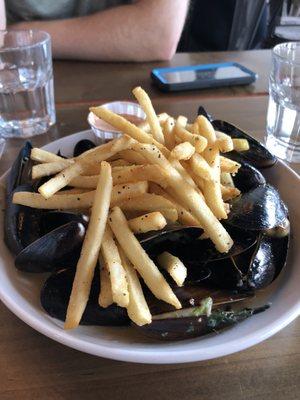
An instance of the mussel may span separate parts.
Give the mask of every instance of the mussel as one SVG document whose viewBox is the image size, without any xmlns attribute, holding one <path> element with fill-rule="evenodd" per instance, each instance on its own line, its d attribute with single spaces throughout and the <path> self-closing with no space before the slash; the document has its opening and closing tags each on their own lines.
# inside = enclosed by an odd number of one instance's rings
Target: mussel
<svg viewBox="0 0 300 400">
<path fill-rule="evenodd" d="M 44 235 L 23 249 L 15 258 L 15 265 L 17 269 L 27 272 L 50 272 L 59 269 L 66 265 L 71 266 L 75 266 L 79 257 L 82 244 L 85 234 L 85 228 L 83 224 L 79 222 L 72 221 L 55 229 Z"/>
<path fill-rule="evenodd" d="M 12 200 L 13 193 L 19 191 L 32 191 L 32 187 L 28 184 L 25 184 L 18 187 L 10 193 L 6 205 L 4 217 L 4 242 L 11 252 L 15 255 L 19 254 L 25 247 L 40 237 L 41 231 L 40 222 L 42 211 L 13 203 Z"/>
<path fill-rule="evenodd" d="M 208 118 L 211 122 L 216 131 L 220 131 L 227 134 L 233 138 L 238 138 L 247 139 L 249 143 L 249 150 L 241 152 L 233 151 L 226 153 L 226 157 L 231 158 L 239 162 L 247 162 L 251 163 L 254 167 L 261 168 L 265 168 L 273 166 L 277 162 L 277 158 L 268 151 L 264 146 L 251 136 L 234 125 L 222 120 L 214 120 L 206 111 L 201 105 L 198 110 L 198 115 L 203 115 Z"/>
<path fill-rule="evenodd" d="M 156 339 L 169 341 L 190 339 L 213 332 L 217 332 L 243 321 L 253 315 L 265 311 L 269 306 L 263 306 L 265 307 L 253 308 L 246 308 L 239 310 L 230 310 L 216 309 L 209 313 L 203 313 L 203 307 L 190 308 L 184 311 L 182 318 L 179 311 L 160 316 L 155 316 L 151 324 L 137 327 L 142 333 L 152 338 Z"/>
<path fill-rule="evenodd" d="M 84 152 L 89 150 L 97 146 L 92 142 L 93 141 L 86 139 L 82 139 L 84 140 L 81 140 L 75 145 L 73 153 L 74 157 L 76 157 L 80 155 Z"/>
<path fill-rule="evenodd" d="M 251 164 L 243 162 L 237 173 L 233 176 L 234 185 L 243 193 L 249 192 L 250 190 L 254 189 L 259 186 L 262 186 L 266 185 L 266 181 L 264 177 L 259 170 L 252 166 Z"/>
<path fill-rule="evenodd" d="M 52 274 L 46 281 L 41 291 L 40 299 L 42 307 L 50 316 L 58 319 L 64 321 L 66 317 L 66 313 L 75 274 L 75 269 L 63 269 Z M 127 315 L 126 309 L 119 307 L 114 304 L 106 308 L 99 307 L 98 300 L 100 285 L 99 269 L 97 266 L 92 283 L 89 300 L 81 320 L 80 324 L 85 325 L 104 325 L 114 326 L 129 325 L 130 321 Z"/>
<path fill-rule="evenodd" d="M 6 188 L 7 204 L 10 200 L 8 198 L 16 188 L 20 185 L 29 183 L 31 180 L 31 171 L 32 163 L 30 159 L 30 155 L 32 147 L 31 142 L 27 141 L 20 151 L 9 172 L 6 181 Z"/>
</svg>

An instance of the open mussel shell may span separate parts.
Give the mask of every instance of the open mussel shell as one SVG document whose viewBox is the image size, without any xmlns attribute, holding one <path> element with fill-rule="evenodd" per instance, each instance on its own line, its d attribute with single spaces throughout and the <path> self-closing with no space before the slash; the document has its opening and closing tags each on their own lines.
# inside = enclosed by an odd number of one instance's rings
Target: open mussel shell
<svg viewBox="0 0 300 400">
<path fill-rule="evenodd" d="M 274 228 L 284 224 L 288 216 L 287 208 L 281 199 L 277 190 L 271 185 L 268 184 L 263 186 L 259 186 L 254 189 L 247 192 L 236 198 L 231 201 L 231 209 L 225 224 L 234 226 L 243 229 L 261 231 Z"/>
<path fill-rule="evenodd" d="M 225 121 L 221 120 L 214 120 L 212 123 L 214 128 L 218 131 L 220 131 L 227 134 L 233 138 L 247 139 L 249 143 L 249 150 L 241 152 L 232 151 L 232 152 L 226 154 L 226 156 L 235 160 L 236 161 L 241 162 L 245 161 L 250 163 L 254 166 L 258 168 L 265 168 L 273 166 L 276 162 L 277 158 L 270 153 L 264 146 L 255 139 L 237 127 Z"/>
<path fill-rule="evenodd" d="M 199 106 L 198 110 L 197 115 L 201 115 L 205 117 L 211 122 L 213 121 L 213 118 L 212 117 L 206 110 L 203 106 Z"/>
<path fill-rule="evenodd" d="M 263 311 L 269 307 L 266 306 L 255 309 L 247 308 L 240 310 L 230 310 L 214 309 L 210 315 L 197 315 L 197 309 L 190 308 L 190 316 L 180 317 L 180 311 L 175 311 L 174 313 L 175 317 L 173 319 L 170 315 L 165 319 L 155 319 L 155 316 L 152 322 L 153 323 L 136 328 L 141 332 L 151 338 L 168 341 L 189 339 L 201 336 L 213 332 L 217 332 L 241 322 L 255 314 Z M 185 316 L 187 310 L 183 310 Z"/>
<path fill-rule="evenodd" d="M 250 288 L 257 289 L 261 289 L 268 286 L 279 274 L 285 265 L 286 263 L 289 244 L 289 236 L 281 237 L 274 237 L 263 234 L 258 242 L 256 251 L 253 254 L 250 263 L 250 267 L 247 276 L 247 284 Z"/>
<path fill-rule="evenodd" d="M 92 141 L 87 139 L 82 139 L 84 140 L 81 140 L 75 145 L 73 153 L 74 157 L 76 157 L 89 150 L 96 147 L 96 146 Z"/>
<path fill-rule="evenodd" d="M 177 298 L 179 299 L 183 309 L 187 309 L 191 307 L 196 307 L 200 306 L 203 300 L 209 297 L 213 300 L 213 307 L 228 306 L 248 299 L 254 296 L 254 292 L 245 292 L 241 293 L 236 290 L 221 290 L 205 284 L 206 280 L 199 284 L 189 284 L 185 283 L 181 288 L 174 284 L 170 283 L 170 285 Z M 156 315 L 174 311 L 174 307 L 171 305 L 158 299 L 146 288 L 143 289 L 148 306 L 152 315 Z"/>
<path fill-rule="evenodd" d="M 207 283 L 223 289 L 231 290 L 236 289 L 240 291 L 251 291 L 261 289 L 266 287 L 275 280 L 286 264 L 289 242 L 289 235 L 280 237 L 270 236 L 265 233 L 260 233 L 257 242 L 247 250 L 235 256 L 213 261 L 206 264 L 206 268 L 210 271 L 210 275 L 207 280 Z"/>
<path fill-rule="evenodd" d="M 242 163 L 237 173 L 233 176 L 233 180 L 235 185 L 241 192 L 241 193 L 245 193 L 259 186 L 262 186 L 266 184 L 266 181 L 264 177 L 258 169 L 247 163 Z"/>
<path fill-rule="evenodd" d="M 32 191 L 31 185 L 27 184 L 19 186 L 12 192 L 8 198 L 5 210 L 4 219 L 4 242 L 11 252 L 15 255 L 19 254 L 24 248 L 39 238 L 41 233 L 40 224 L 41 216 L 44 212 L 41 210 L 35 209 L 21 205 L 12 203 L 12 197 L 15 192 L 22 191 Z"/>
<path fill-rule="evenodd" d="M 152 231 L 145 233 L 135 235 L 139 241 L 148 254 L 154 257 L 164 251 L 169 251 L 179 245 L 185 246 L 199 237 L 203 232 L 202 228 L 196 227 L 184 227 L 180 225 L 171 225 L 161 230 L 156 231 Z"/>
<path fill-rule="evenodd" d="M 30 159 L 30 155 L 32 147 L 31 142 L 27 141 L 20 151 L 9 172 L 6 181 L 6 193 L 7 197 L 10 196 L 13 191 L 20 185 L 28 183 L 31 181 L 31 171 L 32 163 Z"/>
<path fill-rule="evenodd" d="M 89 216 L 81 213 L 77 213 L 62 211 L 50 211 L 45 213 L 41 219 L 42 230 L 44 234 L 49 232 L 63 225 L 67 224 L 71 222 L 77 222 L 83 224 L 86 229 L 89 220 Z"/>
<path fill-rule="evenodd" d="M 41 291 L 40 299 L 42 306 L 49 315 L 62 321 L 65 321 L 67 309 L 74 279 L 75 273 L 75 269 L 63 269 L 51 275 L 46 281 Z M 98 299 L 100 288 L 100 281 L 99 272 L 97 266 L 92 283 L 89 299 L 81 320 L 80 325 L 87 325 L 114 326 L 129 325 L 129 319 L 125 308 L 118 307 L 117 305 L 112 305 L 106 308 L 99 307 Z"/>
<path fill-rule="evenodd" d="M 41 237 L 22 250 L 17 256 L 15 260 L 15 265 L 17 269 L 27 272 L 50 272 L 61 268 L 65 265 L 71 266 L 75 266 L 78 260 L 85 233 L 85 229 L 83 224 L 74 221 L 57 228 Z"/>
</svg>

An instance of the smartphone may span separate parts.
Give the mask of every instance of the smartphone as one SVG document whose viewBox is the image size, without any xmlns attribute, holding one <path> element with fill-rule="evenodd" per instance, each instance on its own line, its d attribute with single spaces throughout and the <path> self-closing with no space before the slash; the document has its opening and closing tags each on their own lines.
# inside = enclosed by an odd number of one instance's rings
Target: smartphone
<svg viewBox="0 0 300 400">
<path fill-rule="evenodd" d="M 238 85 L 244 85 L 252 83 L 257 79 L 257 74 L 245 67 L 237 63 L 231 62 L 226 63 L 208 64 L 167 68 L 156 68 L 151 71 L 151 77 L 155 85 L 163 91 L 178 91 L 216 87 Z"/>
</svg>

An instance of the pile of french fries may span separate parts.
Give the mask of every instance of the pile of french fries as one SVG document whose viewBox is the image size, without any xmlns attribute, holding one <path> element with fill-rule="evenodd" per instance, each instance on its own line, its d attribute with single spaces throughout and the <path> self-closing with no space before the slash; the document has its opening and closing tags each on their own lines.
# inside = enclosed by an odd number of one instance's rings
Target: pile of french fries
<svg viewBox="0 0 300 400">
<path fill-rule="evenodd" d="M 204 231 L 203 238 L 210 238 L 219 252 L 228 252 L 234 242 L 219 220 L 227 218 L 229 207 L 227 201 L 240 194 L 231 177 L 238 171 L 240 165 L 221 154 L 234 150 L 248 150 L 248 142 L 243 139 L 234 139 L 221 132 L 216 132 L 210 122 L 203 116 L 198 116 L 192 124 L 183 116 L 174 118 L 165 113 L 156 115 L 150 99 L 142 88 L 138 87 L 133 90 L 134 95 L 146 114 L 146 121 L 138 126 L 102 107 L 92 107 L 91 112 L 121 132 L 120 137 L 86 152 L 75 158 L 67 159 L 41 149 L 32 148 L 31 159 L 36 162 L 32 169 L 32 179 L 50 176 L 49 180 L 38 188 L 39 193 L 19 192 L 14 194 L 13 202 L 34 208 L 75 210 L 89 212 L 90 218 L 76 272 L 69 302 L 64 329 L 72 329 L 78 326 L 87 303 L 96 265 L 100 264 L 100 282 L 99 305 L 104 308 L 114 303 L 127 309 L 130 319 L 139 325 L 150 324 L 152 319 L 140 282 L 141 278 L 155 296 L 178 309 L 182 306 L 161 271 L 168 273 L 177 285 L 183 286 L 188 270 L 178 258 L 165 251 L 157 259 L 159 268 L 142 248 L 134 234 L 163 229 L 168 223 L 178 223 L 185 226 L 200 226 Z"/>
</svg>

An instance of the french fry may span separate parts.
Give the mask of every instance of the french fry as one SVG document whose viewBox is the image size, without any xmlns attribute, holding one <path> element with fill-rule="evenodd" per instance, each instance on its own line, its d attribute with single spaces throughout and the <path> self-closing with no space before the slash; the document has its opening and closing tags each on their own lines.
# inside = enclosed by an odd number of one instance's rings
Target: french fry
<svg viewBox="0 0 300 400">
<path fill-rule="evenodd" d="M 98 175 L 94 175 L 88 176 L 81 175 L 72 179 L 69 184 L 69 185 L 73 187 L 78 188 L 95 189 L 97 185 L 98 177 Z"/>
<path fill-rule="evenodd" d="M 198 176 L 206 180 L 213 180 L 214 176 L 213 171 L 211 167 L 207 162 L 203 156 L 197 153 L 195 153 L 191 158 L 189 162 L 190 165 L 193 172 Z"/>
<path fill-rule="evenodd" d="M 234 151 L 235 150 L 240 152 L 249 150 L 249 143 L 247 139 L 242 139 L 234 138 L 233 140 L 232 138 L 233 144 Z"/>
<path fill-rule="evenodd" d="M 90 208 L 93 204 L 95 193 L 95 191 L 91 191 L 84 193 L 80 194 L 54 195 L 50 198 L 46 199 L 38 193 L 26 192 L 18 192 L 14 194 L 13 199 L 13 203 L 23 205 L 34 208 L 43 209 L 85 209 Z"/>
<path fill-rule="evenodd" d="M 138 127 L 148 133 L 151 133 L 151 129 L 149 123 L 146 119 L 145 121 L 139 124 Z M 157 117 L 161 126 L 163 126 L 164 123 L 169 116 L 167 113 L 161 113 L 157 115 Z"/>
<path fill-rule="evenodd" d="M 164 216 L 159 212 L 154 212 L 146 214 L 145 214 L 141 216 L 128 220 L 128 224 L 133 233 L 143 233 L 154 230 L 159 230 L 164 228 L 167 224 L 167 222 Z"/>
<path fill-rule="evenodd" d="M 32 179 L 38 179 L 45 176 L 50 176 L 58 173 L 69 166 L 70 165 L 74 164 L 74 160 L 70 163 L 66 163 L 64 159 L 63 161 L 58 161 L 46 163 L 35 165 L 32 168 Z"/>
<path fill-rule="evenodd" d="M 147 192 L 148 190 L 148 182 L 146 181 L 142 181 L 138 182 L 135 182 L 126 184 L 122 184 L 113 186 L 112 194 L 111 199 L 111 206 L 113 206 L 120 203 L 121 202 L 137 197 Z"/>
<path fill-rule="evenodd" d="M 230 173 L 226 172 L 221 172 L 221 184 L 227 187 L 235 187 L 233 180 L 233 179 Z"/>
<path fill-rule="evenodd" d="M 198 125 L 199 133 L 200 135 L 205 137 L 207 140 L 208 145 L 210 145 L 214 143 L 216 139 L 216 136 L 215 131 L 212 125 L 208 119 L 204 116 L 203 115 L 199 115 L 196 119 L 196 121 Z"/>
<path fill-rule="evenodd" d="M 151 183 L 149 187 L 151 193 L 153 193 L 162 196 L 171 202 L 176 209 L 178 214 L 178 220 L 182 225 L 189 226 L 199 226 L 199 222 L 194 218 L 190 212 L 189 212 L 177 202 L 176 202 L 173 197 L 159 186 Z"/>
<path fill-rule="evenodd" d="M 240 195 L 240 190 L 234 187 L 227 186 L 221 185 L 221 191 L 223 200 L 226 201 L 230 200 Z"/>
<path fill-rule="evenodd" d="M 171 152 L 170 157 L 171 158 L 179 160 L 188 160 L 192 157 L 195 152 L 195 147 L 190 144 L 192 143 L 188 142 L 182 142 L 174 147 Z"/>
<path fill-rule="evenodd" d="M 73 189 L 64 190 L 57 192 L 56 195 L 62 195 L 79 194 L 86 193 L 90 190 L 89 189 L 77 188 L 71 188 Z"/>
<path fill-rule="evenodd" d="M 138 101 L 145 113 L 151 129 L 151 132 L 154 138 L 159 142 L 163 144 L 164 144 L 164 136 L 158 119 L 154 109 L 151 101 L 147 93 L 140 87 L 135 87 L 132 92 Z"/>
<path fill-rule="evenodd" d="M 151 164 L 157 164 L 164 168 L 168 174 L 169 178 L 169 183 L 176 194 L 177 198 L 184 207 L 198 220 L 200 225 L 209 235 L 209 236 L 215 245 L 218 251 L 226 253 L 232 247 L 233 242 L 229 234 L 214 215 L 201 196 L 195 189 L 184 180 L 178 172 L 168 161 L 159 150 L 152 145 L 135 143 L 132 147 L 146 157 Z"/>
<path fill-rule="evenodd" d="M 90 110 L 92 112 L 98 117 L 102 119 L 109 124 L 132 138 L 142 143 L 149 143 L 154 145 L 160 149 L 167 158 L 169 155 L 169 150 L 159 142 L 150 135 L 145 132 L 141 129 L 131 123 L 121 116 L 114 113 L 102 107 L 91 107 Z"/>
<path fill-rule="evenodd" d="M 70 159 L 66 159 L 57 155 L 42 149 L 38 148 L 32 148 L 30 156 L 31 160 L 41 163 L 63 162 L 66 166 L 72 164 L 74 161 Z"/>
<path fill-rule="evenodd" d="M 147 254 L 133 234 L 128 225 L 126 218 L 119 207 L 114 207 L 109 217 L 109 224 L 117 240 L 127 257 L 134 266 L 134 267 L 139 273 L 148 287 L 156 297 L 172 305 L 177 309 L 181 308 L 181 304 L 175 295 L 163 276 L 160 272 L 157 267 Z"/>
<path fill-rule="evenodd" d="M 200 153 L 203 152 L 207 145 L 207 139 L 204 137 L 199 135 L 195 135 L 191 133 L 184 128 L 183 128 L 181 124 L 180 123 L 179 125 L 177 121 L 175 125 L 174 132 L 175 136 L 179 137 L 181 141 L 185 142 L 187 141 L 191 143 L 195 148 L 196 151 Z"/>
<path fill-rule="evenodd" d="M 132 164 L 138 164 L 136 165 L 146 164 L 146 162 L 145 158 L 133 150 L 129 149 L 125 150 L 124 150 L 119 153 L 118 153 L 120 157 L 129 162 Z"/>
<path fill-rule="evenodd" d="M 159 265 L 169 273 L 178 286 L 183 286 L 185 280 L 187 275 L 187 269 L 180 259 L 177 257 L 173 255 L 168 252 L 164 252 L 158 256 L 157 260 Z"/>
<path fill-rule="evenodd" d="M 122 210 L 129 211 L 160 211 L 167 208 L 174 208 L 173 203 L 162 196 L 157 195 L 155 194 L 145 193 L 141 195 L 124 202 L 120 202 L 118 205 Z"/>
<path fill-rule="evenodd" d="M 95 194 L 95 200 L 92 209 L 88 227 L 86 233 L 78 263 L 77 262 L 76 272 L 68 305 L 66 319 L 64 329 L 72 329 L 78 326 L 87 303 L 89 297 L 91 285 L 96 265 L 107 220 L 110 202 L 112 186 L 111 166 L 106 162 L 102 162 L 97 188 Z"/>
<path fill-rule="evenodd" d="M 179 173 L 185 181 L 189 183 L 192 187 L 197 188 L 197 187 L 192 177 L 191 176 L 189 171 L 182 165 L 184 162 L 181 163 L 179 160 L 172 159 L 171 158 L 170 163 Z"/>
<path fill-rule="evenodd" d="M 110 164 L 112 168 L 113 168 L 117 166 L 129 166 L 132 164 L 128 161 L 123 159 L 116 159 L 118 160 L 110 161 Z"/>
<path fill-rule="evenodd" d="M 181 116 L 178 116 L 176 120 L 176 124 L 182 126 L 184 128 L 186 127 L 188 120 L 185 116 L 179 115 Z"/>
<path fill-rule="evenodd" d="M 114 154 L 130 146 L 133 141 L 130 137 L 123 137 L 111 142 L 111 147 L 104 145 L 101 147 L 106 149 L 100 151 L 101 146 L 98 148 L 90 150 L 83 155 L 79 156 L 76 162 L 65 169 L 41 186 L 39 187 L 38 191 L 47 199 L 49 198 L 58 191 L 69 184 L 73 178 L 77 176 L 82 174 L 88 166 L 87 162 L 91 163 L 92 162 L 99 163 L 104 160 L 110 157 Z"/>
<path fill-rule="evenodd" d="M 168 117 L 166 121 L 164 123 L 162 127 L 165 141 L 165 146 L 170 150 L 172 150 L 176 144 L 173 130 L 175 125 L 174 119 L 170 117 Z"/>
<path fill-rule="evenodd" d="M 130 219 L 131 218 L 141 215 L 141 213 L 146 213 L 158 211 L 170 222 L 176 222 L 178 218 L 178 213 L 176 209 L 174 204 L 163 197 L 148 193 L 142 195 L 117 204 L 125 213 L 126 215 L 130 215 Z"/>
<path fill-rule="evenodd" d="M 238 172 L 238 170 L 241 166 L 242 165 L 237 162 L 222 156 L 220 156 L 220 166 L 221 172 L 225 172 L 232 173 L 234 174 Z"/>
<path fill-rule="evenodd" d="M 122 263 L 123 266 L 126 272 L 126 276 L 128 284 L 129 298 L 129 303 L 127 306 L 127 312 L 130 319 L 136 324 L 140 326 L 151 323 L 152 317 L 148 306 L 145 299 L 139 279 L 134 267 L 125 254 L 121 247 L 119 245 L 119 251 Z"/>
<path fill-rule="evenodd" d="M 216 144 L 218 147 L 220 152 L 229 152 L 233 150 L 233 142 L 232 138 L 228 135 L 222 132 L 218 131 L 216 131 L 216 138 L 217 136 Z"/>
<path fill-rule="evenodd" d="M 220 160 L 219 149 L 216 147 L 209 147 L 204 151 L 203 155 L 206 160 L 210 166 L 213 173 L 213 180 L 205 180 L 203 190 L 204 197 L 206 202 L 210 209 L 218 219 L 227 219 L 227 213 L 225 212 L 220 185 Z"/>
<path fill-rule="evenodd" d="M 131 166 L 116 170 L 113 169 L 112 175 L 114 184 L 122 184 L 130 182 L 143 181 L 143 180 L 155 182 L 162 186 L 162 187 L 166 187 L 167 184 L 166 177 L 164 170 L 157 165 L 140 165 L 136 166 Z"/>
<path fill-rule="evenodd" d="M 76 193 L 63 193 L 54 195 L 46 200 L 41 194 L 30 192 L 18 192 L 14 194 L 13 201 L 15 204 L 19 204 L 34 208 L 45 209 L 85 209 L 90 208 L 93 204 L 95 193 L 95 191 L 88 191 L 90 192 Z M 131 184 L 123 185 L 121 187 L 117 185 L 113 187 L 112 192 L 111 200 L 113 204 L 117 203 L 118 204 L 129 198 L 134 201 L 135 196 L 141 197 L 139 196 L 147 191 L 148 185 L 146 182 L 139 182 Z M 124 185 L 126 189 L 122 189 Z M 168 207 L 172 209 L 172 206 Z"/>
<path fill-rule="evenodd" d="M 109 226 L 106 226 L 102 241 L 101 248 L 101 255 L 102 255 L 105 267 L 108 270 L 111 284 L 111 288 L 113 301 L 122 307 L 126 307 L 129 303 L 129 297 L 128 286 L 126 278 L 126 273 L 122 265 L 119 253 L 118 248 L 113 238 L 112 232 Z"/>
<path fill-rule="evenodd" d="M 100 271 L 100 292 L 98 300 L 99 305 L 104 308 L 106 308 L 112 304 L 113 302 L 112 292 L 110 279 L 108 271 L 104 266 L 104 261 L 101 261 L 100 266 L 101 264 Z"/>
</svg>

